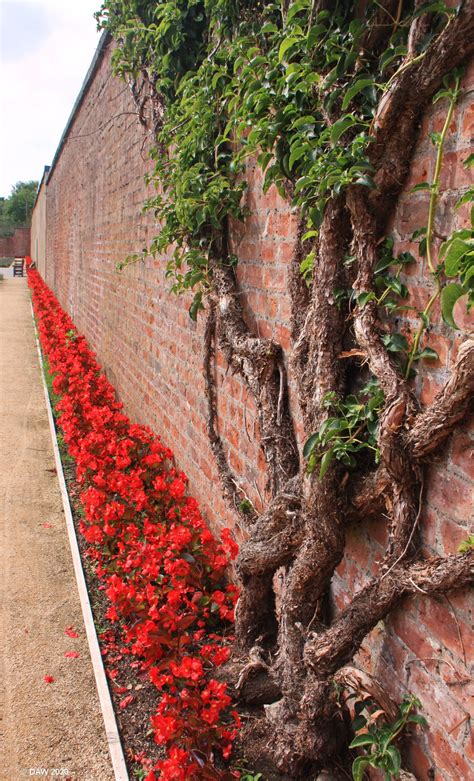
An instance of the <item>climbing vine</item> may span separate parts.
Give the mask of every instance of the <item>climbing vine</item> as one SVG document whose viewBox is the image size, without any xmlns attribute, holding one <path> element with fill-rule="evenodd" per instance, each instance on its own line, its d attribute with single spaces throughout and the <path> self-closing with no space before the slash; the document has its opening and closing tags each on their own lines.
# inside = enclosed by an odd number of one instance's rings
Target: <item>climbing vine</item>
<svg viewBox="0 0 474 781">
<path fill-rule="evenodd" d="M 236 566 L 242 589 L 236 616 L 235 682 L 242 698 L 260 688 L 274 764 L 299 779 L 331 762 L 351 739 L 339 714 L 335 681 L 372 628 L 408 594 L 444 592 L 473 581 L 473 555 L 471 547 L 445 558 L 422 559 L 416 541 L 422 510 L 424 459 L 444 442 L 467 411 L 473 385 L 474 344 L 467 337 L 459 349 L 449 379 L 431 406 L 421 410 L 412 381 L 420 361 L 437 357 L 425 339 L 438 298 L 445 322 L 456 328 L 454 307 L 461 298 L 473 303 L 473 232 L 466 228 L 440 240 L 434 229 L 445 143 L 462 89 L 462 70 L 474 48 L 474 11 L 473 4 L 395 0 L 359 2 L 223 0 L 106 0 L 97 18 L 115 39 L 114 70 L 128 81 L 140 121 L 153 140 L 154 169 L 148 179 L 156 191 L 144 206 L 155 214 L 161 229 L 142 255 L 129 257 L 122 265 L 151 256 L 166 257 L 166 272 L 174 293 L 193 291 L 190 317 L 206 316 L 204 354 L 209 436 L 226 497 L 248 526 L 248 539 L 241 547 Z M 290 273 L 293 347 L 288 362 L 280 345 L 251 332 L 242 310 L 229 238 L 232 225 L 248 216 L 243 201 L 249 159 L 263 171 L 263 190 L 274 185 L 299 213 L 297 245 Z M 244 495 L 227 459 L 217 426 L 217 396 L 213 367 L 218 347 L 254 397 L 267 467 L 270 502 L 259 515 Z M 421 119 L 433 100 L 447 106 L 442 131 L 431 136 L 437 155 L 433 179 L 417 186 L 429 193 L 426 222 L 417 232 L 419 253 L 394 255 L 388 228 L 410 168 Z M 347 520 L 384 512 L 390 520 L 388 544 L 378 572 L 337 617 L 327 608 L 331 578 L 344 553 Z M 426 264 L 426 283 L 433 291 L 421 312 L 409 307 L 408 264 Z M 288 365 L 295 380 L 307 440 L 299 456 L 287 383 Z M 274 574 L 285 571 L 278 609 L 275 601 Z M 379 761 L 399 763 L 395 749 Z M 395 330 L 395 318 L 404 318 L 404 332 Z M 411 316 L 416 322 L 413 333 L 407 327 Z"/>
</svg>

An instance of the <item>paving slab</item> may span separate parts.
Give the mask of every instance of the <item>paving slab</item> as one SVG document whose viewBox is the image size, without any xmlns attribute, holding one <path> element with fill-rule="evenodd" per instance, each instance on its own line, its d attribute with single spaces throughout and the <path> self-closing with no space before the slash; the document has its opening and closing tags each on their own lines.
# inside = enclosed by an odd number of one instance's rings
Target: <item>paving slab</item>
<svg viewBox="0 0 474 781">
<path fill-rule="evenodd" d="M 14 781 L 30 777 L 42 777 L 83 781 L 113 781 L 114 777 L 93 672 L 72 561 L 57 475 L 38 359 L 26 278 L 0 279 L 0 699 L 0 780 Z M 79 636 L 71 639 L 64 631 L 72 626 Z M 64 653 L 79 652 L 79 658 L 65 658 Z M 53 682 L 45 683 L 44 676 L 55 678 Z"/>
</svg>

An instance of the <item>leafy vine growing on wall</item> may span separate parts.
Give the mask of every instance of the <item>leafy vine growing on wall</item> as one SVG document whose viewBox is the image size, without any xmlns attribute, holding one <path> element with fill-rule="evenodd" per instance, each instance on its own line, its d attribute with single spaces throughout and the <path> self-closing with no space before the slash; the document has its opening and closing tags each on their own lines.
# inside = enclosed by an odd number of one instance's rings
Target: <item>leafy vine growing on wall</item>
<svg viewBox="0 0 474 781">
<path fill-rule="evenodd" d="M 128 81 L 141 121 L 155 139 L 153 151 L 155 195 L 145 204 L 157 217 L 161 229 L 145 253 L 167 257 L 166 272 L 174 292 L 193 291 L 190 317 L 206 316 L 204 363 L 208 404 L 208 432 L 226 497 L 248 526 L 248 539 L 241 547 L 237 567 L 242 591 L 237 610 L 235 662 L 240 693 L 266 704 L 266 722 L 274 763 L 295 779 L 329 764 L 349 741 L 337 702 L 345 671 L 369 631 L 408 595 L 443 593 L 473 581 L 472 546 L 446 557 L 422 558 L 417 540 L 423 515 L 423 477 L 427 458 L 442 445 L 467 412 L 474 381 L 474 342 L 467 336 L 460 347 L 446 383 L 433 403 L 422 410 L 412 380 L 420 361 L 436 356 L 425 340 L 435 302 L 440 298 L 444 321 L 455 328 L 455 303 L 473 304 L 473 231 L 460 229 L 440 245 L 434 227 L 445 143 L 461 92 L 462 70 L 474 50 L 474 4 L 393 0 L 352 2 L 317 0 L 262 2 L 255 0 L 105 0 L 97 19 L 115 38 L 114 71 Z M 242 205 L 248 158 L 255 159 L 264 173 L 264 191 L 274 184 L 299 214 L 297 249 L 289 272 L 293 346 L 289 359 L 307 437 L 302 455 L 298 451 L 287 385 L 287 363 L 280 344 L 253 333 L 242 311 L 229 239 L 230 225 L 247 217 Z M 254 396 L 272 499 L 260 514 L 242 494 L 219 435 L 214 365 L 217 346 Z M 433 101 L 444 100 L 447 118 L 440 133 L 431 134 L 437 160 L 433 179 L 418 186 L 429 193 L 426 226 L 418 231 L 419 253 L 394 256 L 388 228 L 410 169 L 421 120 Z M 333 573 L 344 555 L 347 522 L 383 513 L 389 518 L 388 544 L 377 572 L 336 617 L 330 612 L 328 594 Z M 409 262 L 423 265 L 431 295 L 410 336 L 394 331 L 395 316 L 407 312 L 404 269 Z M 276 609 L 274 575 L 283 568 L 285 574 L 281 602 Z"/>
</svg>

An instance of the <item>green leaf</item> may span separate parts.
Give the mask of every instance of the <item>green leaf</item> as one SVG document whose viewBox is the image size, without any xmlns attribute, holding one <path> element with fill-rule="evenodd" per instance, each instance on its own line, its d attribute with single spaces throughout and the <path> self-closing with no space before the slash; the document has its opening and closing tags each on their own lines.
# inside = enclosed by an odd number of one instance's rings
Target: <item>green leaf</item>
<svg viewBox="0 0 474 781">
<path fill-rule="evenodd" d="M 437 352 L 433 349 L 429 347 L 425 347 L 419 354 L 419 359 L 439 360 L 439 356 Z"/>
<path fill-rule="evenodd" d="M 358 295 L 357 298 L 357 303 L 360 308 L 363 308 L 369 301 L 376 300 L 376 298 L 375 294 L 371 291 L 369 292 L 364 292 Z"/>
<path fill-rule="evenodd" d="M 199 311 L 204 309 L 202 302 L 202 297 L 203 295 L 201 291 L 198 291 L 195 295 L 189 308 L 189 315 L 192 320 L 195 321 L 197 320 L 197 316 Z"/>
<path fill-rule="evenodd" d="M 311 435 L 306 442 L 303 448 L 303 457 L 307 459 L 315 447 L 319 439 L 319 432 L 318 432 Z"/>
<path fill-rule="evenodd" d="M 406 337 L 402 334 L 396 332 L 392 334 L 386 334 L 382 336 L 382 341 L 389 352 L 393 352 L 395 353 L 402 352 L 406 352 L 408 349 L 408 343 Z"/>
<path fill-rule="evenodd" d="M 427 720 L 424 716 L 417 714 L 410 714 L 408 717 L 407 721 L 411 723 L 415 723 L 425 728 L 429 727 L 428 726 L 428 722 Z M 473 546 L 474 544 L 474 536 L 473 538 Z"/>
<path fill-rule="evenodd" d="M 424 190 L 431 190 L 431 184 L 427 182 L 422 182 L 417 184 L 412 188 L 411 192 L 416 192 Z"/>
<path fill-rule="evenodd" d="M 455 277 L 459 272 L 460 265 L 463 258 L 471 249 L 470 245 L 458 238 L 455 238 L 449 242 L 445 254 L 445 258 L 444 262 L 445 272 L 448 277 Z"/>
<path fill-rule="evenodd" d="M 354 781 L 363 781 L 364 773 L 365 770 L 370 764 L 369 760 L 364 757 L 357 757 L 354 761 L 352 765 L 352 773 Z"/>
<path fill-rule="evenodd" d="M 299 37 L 294 36 L 290 36 L 284 39 L 280 45 L 279 49 L 278 60 L 280 62 L 282 62 L 287 51 L 298 42 L 302 39 Z"/>
<path fill-rule="evenodd" d="M 468 292 L 463 286 L 457 283 L 450 283 L 443 288 L 441 295 L 441 307 L 443 319 L 452 327 L 458 330 L 458 327 L 453 317 L 453 309 L 458 299 Z"/>
<path fill-rule="evenodd" d="M 286 19 L 287 23 L 291 21 L 296 14 L 308 7 L 308 0 L 296 0 L 296 2 L 292 3 L 289 8 Z"/>
<path fill-rule="evenodd" d="M 335 146 L 342 135 L 351 127 L 358 124 L 358 120 L 351 114 L 348 114 L 343 117 L 334 124 L 331 129 L 330 134 L 330 140 L 332 145 Z"/>
<path fill-rule="evenodd" d="M 355 748 L 361 746 L 365 746 L 372 745 L 375 741 L 374 736 L 366 733 L 364 733 L 355 737 L 349 746 L 350 749 Z"/>
<path fill-rule="evenodd" d="M 321 460 L 319 475 L 319 479 L 322 480 L 324 477 L 329 467 L 333 457 L 334 451 L 334 447 L 325 452 Z"/>
<path fill-rule="evenodd" d="M 346 110 L 353 98 L 365 88 L 374 84 L 374 80 L 371 78 L 360 78 L 349 88 L 345 94 L 341 107 L 343 111 Z"/>
<path fill-rule="evenodd" d="M 300 146 L 293 149 L 290 154 L 289 161 L 289 169 L 292 170 L 294 163 L 300 159 L 304 154 L 308 152 L 308 146 Z"/>
<path fill-rule="evenodd" d="M 468 168 L 474 166 L 474 153 L 471 153 L 464 161 L 463 163 L 464 167 Z"/>
<path fill-rule="evenodd" d="M 401 767 L 401 756 L 399 751 L 394 745 L 389 745 L 386 749 L 386 753 L 390 757 L 390 761 L 391 767 L 386 769 L 389 769 L 392 774 L 397 775 L 399 774 Z"/>
<path fill-rule="evenodd" d="M 474 548 L 474 535 L 469 535 L 467 539 L 465 540 L 459 545 L 458 550 L 460 553 L 464 553 L 468 552 Z"/>
<path fill-rule="evenodd" d="M 364 174 L 355 180 L 355 184 L 357 184 L 368 187 L 371 189 L 376 189 L 376 185 L 372 177 L 367 174 Z"/>
<path fill-rule="evenodd" d="M 315 253 L 316 252 L 312 251 L 304 258 L 300 265 L 300 272 L 307 281 L 311 277 L 315 259 Z"/>
</svg>

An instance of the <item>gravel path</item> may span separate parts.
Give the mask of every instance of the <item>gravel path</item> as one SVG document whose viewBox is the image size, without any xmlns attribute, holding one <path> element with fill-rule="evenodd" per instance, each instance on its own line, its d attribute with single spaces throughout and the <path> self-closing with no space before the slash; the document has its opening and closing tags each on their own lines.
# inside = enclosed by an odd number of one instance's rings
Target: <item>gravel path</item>
<svg viewBox="0 0 474 781">
<path fill-rule="evenodd" d="M 68 778 L 72 781 L 114 781 L 85 633 L 56 473 L 37 354 L 26 278 L 0 280 L 0 659 L 0 780 L 9 781 L 31 777 Z M 69 637 L 64 632 L 70 626 L 78 633 L 78 638 Z M 79 652 L 79 658 L 65 658 L 64 653 Z M 43 676 L 53 676 L 54 682 L 46 683 Z"/>
</svg>

